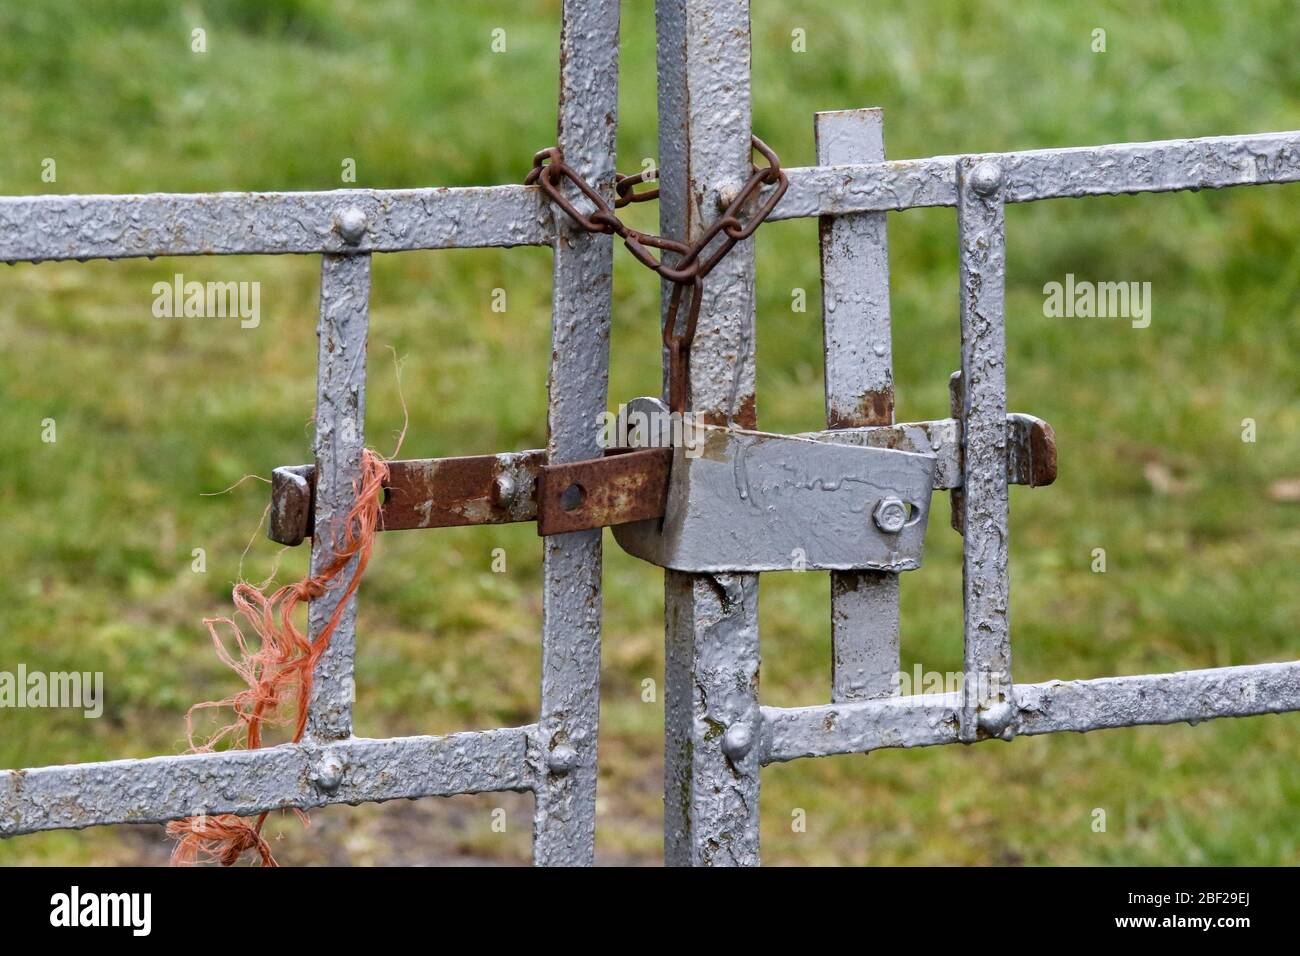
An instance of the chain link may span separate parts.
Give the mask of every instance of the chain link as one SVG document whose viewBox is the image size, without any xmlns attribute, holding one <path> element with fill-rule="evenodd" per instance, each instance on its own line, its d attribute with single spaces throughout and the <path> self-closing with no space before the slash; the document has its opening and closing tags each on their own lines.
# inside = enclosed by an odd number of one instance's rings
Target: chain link
<svg viewBox="0 0 1300 956">
<path fill-rule="evenodd" d="M 689 360 L 701 304 L 704 279 L 738 243 L 750 237 L 773 210 L 788 187 L 788 179 L 775 153 L 755 135 L 751 146 L 766 159 L 768 166 L 752 165 L 750 176 L 723 212 L 692 244 L 638 231 L 621 222 L 614 210 L 630 204 L 658 199 L 659 188 L 637 192 L 634 187 L 659 178 L 658 168 L 631 175 L 616 175 L 614 208 L 565 161 L 559 146 L 536 152 L 532 167 L 525 180 L 525 185 L 539 185 L 549 200 L 562 209 L 579 228 L 594 233 L 618 235 L 635 258 L 674 285 L 663 327 L 663 342 L 669 353 L 669 402 L 671 410 L 684 413 L 689 379 Z M 562 192 L 566 178 L 595 209 L 586 215 Z M 743 208 L 767 186 L 774 186 L 746 221 L 740 218 Z M 690 303 L 681 329 L 676 328 L 686 288 L 690 288 Z M 722 239 L 706 257 L 705 251 L 721 235 Z M 669 253 L 677 258 L 670 264 L 667 260 Z"/>
</svg>

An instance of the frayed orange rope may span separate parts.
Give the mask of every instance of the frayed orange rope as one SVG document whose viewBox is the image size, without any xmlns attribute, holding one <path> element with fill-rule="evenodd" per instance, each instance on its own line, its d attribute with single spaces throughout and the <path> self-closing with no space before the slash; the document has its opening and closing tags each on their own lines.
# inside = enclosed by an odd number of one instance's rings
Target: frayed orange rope
<svg viewBox="0 0 1300 956">
<path fill-rule="evenodd" d="M 362 454 L 361 478 L 354 486 L 356 501 L 344 520 L 342 541 L 330 563 L 318 573 L 281 587 L 268 596 L 261 587 L 242 581 L 232 591 L 236 612 L 258 636 L 257 648 L 251 647 L 238 623 L 231 617 L 204 620 L 219 658 L 245 681 L 247 688 L 227 699 L 197 704 L 185 715 L 191 753 L 211 752 L 222 741 L 255 750 L 263 746 L 263 727 L 289 724 L 283 708 L 293 702 L 296 714 L 292 743 L 300 742 L 305 731 L 315 665 L 327 649 L 349 599 L 355 593 L 369 561 L 379 524 L 384 486 L 390 476 L 387 461 L 367 448 Z M 262 812 L 253 824 L 235 814 L 204 815 L 168 822 L 166 833 L 177 841 L 171 856 L 171 865 L 191 865 L 211 861 L 230 867 L 249 849 L 256 850 L 264 867 L 277 865 L 261 832 L 268 813 Z M 299 604 L 317 599 L 344 582 L 340 576 L 353 557 L 357 561 L 331 616 L 313 643 L 297 629 L 291 617 Z M 232 707 L 236 719 L 201 743 L 195 743 L 193 717 L 201 709 Z M 230 651 L 220 633 L 222 626 L 230 629 L 237 654 Z"/>
</svg>

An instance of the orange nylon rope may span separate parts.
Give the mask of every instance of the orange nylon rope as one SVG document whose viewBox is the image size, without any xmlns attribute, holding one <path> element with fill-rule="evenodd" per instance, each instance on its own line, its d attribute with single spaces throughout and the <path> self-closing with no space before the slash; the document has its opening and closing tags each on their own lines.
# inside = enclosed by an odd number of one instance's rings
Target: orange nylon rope
<svg viewBox="0 0 1300 956">
<path fill-rule="evenodd" d="M 315 665 L 326 650 L 350 597 L 356 592 L 370 558 L 379 524 L 384 486 L 390 476 L 387 461 L 367 448 L 362 454 L 361 479 L 353 485 L 356 501 L 344 520 L 342 541 L 332 560 L 320 572 L 266 594 L 262 587 L 240 581 L 231 592 L 237 614 L 257 636 L 257 647 L 251 646 L 233 617 L 204 619 L 218 657 L 244 681 L 247 688 L 224 700 L 198 703 L 186 713 L 187 734 L 191 753 L 210 753 L 223 741 L 252 750 L 263 746 L 263 727 L 289 724 L 285 709 L 291 702 L 295 707 L 293 743 L 300 742 L 305 731 Z M 168 822 L 165 832 L 176 841 L 171 857 L 171 865 L 191 865 L 206 861 L 231 866 L 249 849 L 256 850 L 263 866 L 277 866 L 261 830 L 268 813 L 263 811 L 253 822 L 233 814 L 203 815 Z M 313 643 L 301 633 L 291 619 L 299 604 L 315 600 L 342 584 L 344 589 L 331 616 Z M 236 719 L 201 743 L 195 743 L 193 719 L 197 710 L 232 707 Z M 237 653 L 233 653 L 219 634 L 222 627 L 229 628 Z M 346 583 L 340 575 L 355 556 L 356 564 Z"/>
</svg>

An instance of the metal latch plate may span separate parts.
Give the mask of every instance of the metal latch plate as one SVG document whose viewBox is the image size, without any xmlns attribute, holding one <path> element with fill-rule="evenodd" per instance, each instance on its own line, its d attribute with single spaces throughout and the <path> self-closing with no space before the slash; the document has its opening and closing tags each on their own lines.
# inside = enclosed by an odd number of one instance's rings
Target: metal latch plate
<svg viewBox="0 0 1300 956">
<path fill-rule="evenodd" d="M 664 517 L 615 526 L 613 534 L 625 551 L 659 566 L 692 573 L 757 572 L 783 570 L 912 570 L 920 567 L 935 471 L 934 457 L 895 450 L 836 444 L 799 437 L 697 425 L 696 446 L 674 448 Z M 905 509 L 899 530 L 893 533 L 882 530 L 875 517 L 878 507 L 893 498 Z"/>
</svg>

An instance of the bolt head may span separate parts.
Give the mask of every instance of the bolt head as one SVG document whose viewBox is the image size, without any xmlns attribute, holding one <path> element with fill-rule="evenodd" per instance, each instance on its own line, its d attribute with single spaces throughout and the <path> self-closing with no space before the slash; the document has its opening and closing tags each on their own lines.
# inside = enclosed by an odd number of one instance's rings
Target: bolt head
<svg viewBox="0 0 1300 956">
<path fill-rule="evenodd" d="M 983 196 L 990 196 L 1000 187 L 1002 180 L 1001 166 L 992 161 L 986 160 L 979 163 L 969 175 L 968 180 L 971 189 L 977 194 Z"/>
<path fill-rule="evenodd" d="M 749 722 L 738 722 L 728 727 L 723 736 L 721 747 L 724 754 L 732 760 L 739 760 L 748 754 L 753 745 L 753 733 Z"/>
<path fill-rule="evenodd" d="M 978 714 L 978 726 L 992 737 L 1002 737 L 1011 726 L 1015 713 L 1015 708 L 1009 701 L 999 701 Z"/>
<path fill-rule="evenodd" d="M 561 775 L 569 773 L 577 766 L 578 758 L 576 750 L 568 744 L 561 744 L 551 750 L 548 760 L 548 767 L 553 773 Z"/>
<path fill-rule="evenodd" d="M 349 244 L 356 245 L 361 241 L 365 234 L 367 223 L 366 215 L 359 208 L 349 207 L 338 213 L 337 220 L 338 231 L 343 240 Z"/>
<path fill-rule="evenodd" d="M 500 507 L 508 507 L 513 504 L 517 491 L 517 485 L 514 478 L 509 474 L 504 472 L 497 475 L 493 484 L 493 495 L 495 503 Z"/>
<path fill-rule="evenodd" d="M 343 774 L 345 769 L 342 760 L 338 756 L 330 754 L 323 758 L 315 767 L 313 773 L 313 780 L 319 788 L 327 792 L 333 792 L 341 785 Z"/>
<path fill-rule="evenodd" d="M 905 526 L 908 518 L 908 510 L 903 501 L 896 497 L 890 496 L 881 500 L 873 513 L 873 520 L 881 532 L 888 534 L 899 534 Z"/>
</svg>

